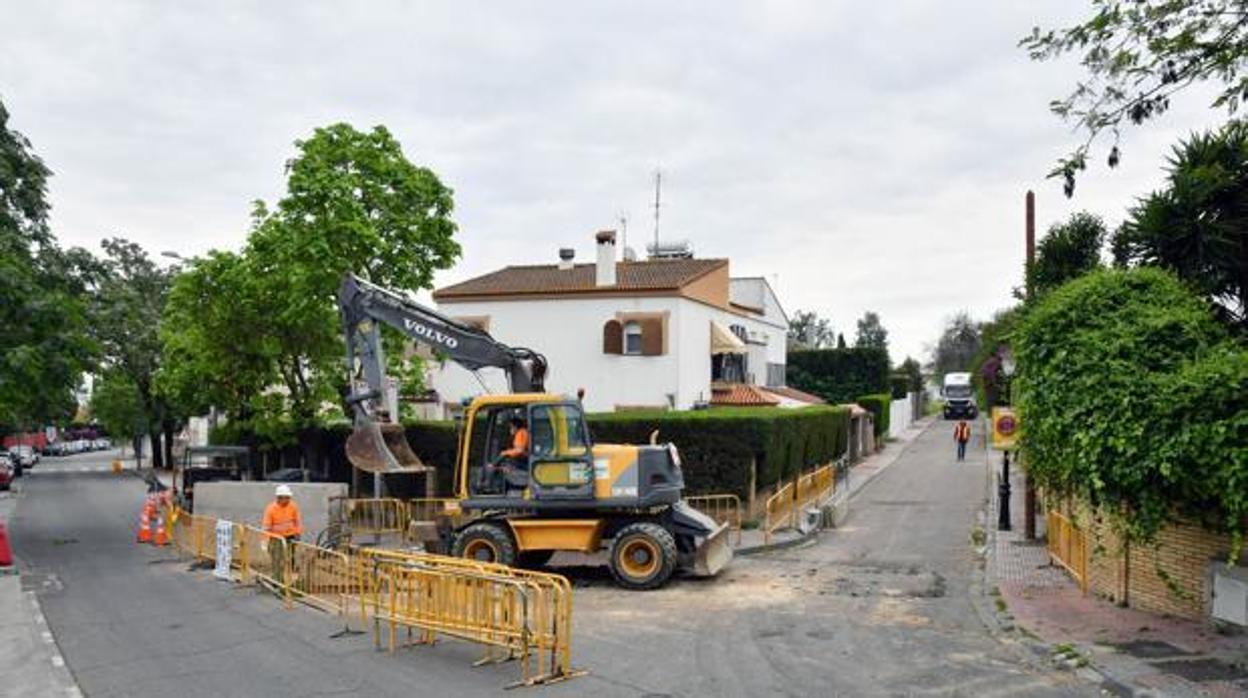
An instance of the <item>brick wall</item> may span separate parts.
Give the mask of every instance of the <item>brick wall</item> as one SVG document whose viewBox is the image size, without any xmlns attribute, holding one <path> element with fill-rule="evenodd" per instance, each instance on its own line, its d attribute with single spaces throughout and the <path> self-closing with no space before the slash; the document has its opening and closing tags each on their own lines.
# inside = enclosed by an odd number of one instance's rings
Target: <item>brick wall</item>
<svg viewBox="0 0 1248 698">
<path fill-rule="evenodd" d="M 1212 560 L 1225 560 L 1230 548 L 1230 536 L 1211 532 L 1195 524 L 1171 524 L 1162 529 L 1153 544 L 1127 543 L 1114 531 L 1106 519 L 1083 503 L 1060 502 L 1054 507 L 1071 518 L 1087 532 L 1089 553 L 1088 584 L 1090 592 L 1117 603 L 1141 610 L 1199 620 L 1206 616 L 1210 597 L 1208 566 Z"/>
</svg>

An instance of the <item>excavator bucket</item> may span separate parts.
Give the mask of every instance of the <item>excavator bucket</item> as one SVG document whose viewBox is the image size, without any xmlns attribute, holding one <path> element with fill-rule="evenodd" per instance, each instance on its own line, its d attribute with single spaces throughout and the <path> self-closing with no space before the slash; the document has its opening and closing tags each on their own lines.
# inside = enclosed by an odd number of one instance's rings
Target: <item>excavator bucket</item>
<svg viewBox="0 0 1248 698">
<path fill-rule="evenodd" d="M 708 536 L 696 550 L 693 568 L 693 573 L 698 576 L 714 576 L 732 560 L 734 553 L 730 526 L 726 523 L 719 526 L 718 530 Z"/>
<path fill-rule="evenodd" d="M 425 472 L 430 470 L 412 450 L 406 439 L 402 425 L 387 423 L 368 422 L 356 427 L 346 442 L 346 453 L 349 461 L 356 467 L 364 471 L 374 473 L 407 472 Z"/>
<path fill-rule="evenodd" d="M 690 506 L 687 502 L 682 500 L 673 504 L 671 511 L 673 525 L 679 533 L 691 536 L 697 543 L 691 559 L 685 558 L 686 570 L 697 576 L 714 576 L 732 560 L 735 551 L 732 545 L 731 527 L 726 523 L 719 523 L 704 513 Z"/>
</svg>

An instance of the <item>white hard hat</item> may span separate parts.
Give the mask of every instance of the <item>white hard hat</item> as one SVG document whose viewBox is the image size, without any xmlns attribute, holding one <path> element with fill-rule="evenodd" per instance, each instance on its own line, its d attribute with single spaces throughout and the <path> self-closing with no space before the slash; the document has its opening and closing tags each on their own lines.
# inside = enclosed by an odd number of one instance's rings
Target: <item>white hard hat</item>
<svg viewBox="0 0 1248 698">
<path fill-rule="evenodd" d="M 285 484 L 281 484 L 276 487 L 276 496 L 279 497 L 285 496 L 286 497 L 293 497 L 293 492 L 289 485 Z"/>
</svg>

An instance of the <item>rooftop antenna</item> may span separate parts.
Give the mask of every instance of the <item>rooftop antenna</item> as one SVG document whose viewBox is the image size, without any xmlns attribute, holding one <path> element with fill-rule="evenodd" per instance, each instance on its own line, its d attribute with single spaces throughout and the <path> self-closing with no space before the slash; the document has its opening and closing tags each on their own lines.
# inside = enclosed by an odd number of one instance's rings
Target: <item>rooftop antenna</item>
<svg viewBox="0 0 1248 698">
<path fill-rule="evenodd" d="M 655 237 L 654 246 L 655 253 L 657 254 L 659 249 L 660 215 L 661 179 L 661 171 L 656 169 L 655 176 L 655 197 L 654 208 L 655 228 L 654 233 Z"/>
<path fill-rule="evenodd" d="M 618 219 L 622 232 L 622 248 L 627 248 L 627 232 L 628 220 L 626 212 L 620 212 Z"/>
</svg>

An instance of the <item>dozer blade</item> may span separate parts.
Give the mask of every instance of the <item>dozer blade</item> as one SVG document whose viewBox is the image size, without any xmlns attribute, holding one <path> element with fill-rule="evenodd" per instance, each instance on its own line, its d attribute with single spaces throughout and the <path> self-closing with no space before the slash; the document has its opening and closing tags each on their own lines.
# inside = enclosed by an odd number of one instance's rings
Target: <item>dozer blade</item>
<svg viewBox="0 0 1248 698">
<path fill-rule="evenodd" d="M 374 473 L 407 472 L 425 472 L 432 469 L 423 463 L 412 450 L 406 439 L 402 425 L 386 423 L 369 422 L 356 427 L 346 441 L 346 453 L 349 461 L 356 467 L 364 471 Z"/>
<path fill-rule="evenodd" d="M 702 544 L 696 550 L 693 569 L 693 573 L 698 576 L 713 576 L 725 567 L 732 559 L 734 554 L 730 526 L 725 522 L 703 540 Z"/>
</svg>

